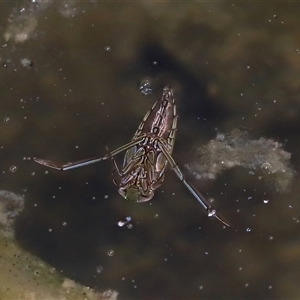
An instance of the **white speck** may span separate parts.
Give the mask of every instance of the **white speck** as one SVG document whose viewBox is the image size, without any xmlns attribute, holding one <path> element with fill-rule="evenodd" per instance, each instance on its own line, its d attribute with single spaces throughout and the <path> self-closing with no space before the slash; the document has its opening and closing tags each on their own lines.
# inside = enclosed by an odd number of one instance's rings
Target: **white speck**
<svg viewBox="0 0 300 300">
<path fill-rule="evenodd" d="M 96 269 L 97 274 L 98 273 L 101 273 L 103 271 L 103 267 L 102 266 L 98 266 Z"/>
</svg>

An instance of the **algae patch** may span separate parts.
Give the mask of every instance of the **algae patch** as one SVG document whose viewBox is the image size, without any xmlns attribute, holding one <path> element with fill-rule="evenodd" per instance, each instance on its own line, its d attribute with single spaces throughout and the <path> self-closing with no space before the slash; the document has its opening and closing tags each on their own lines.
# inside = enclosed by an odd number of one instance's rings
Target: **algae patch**
<svg viewBox="0 0 300 300">
<path fill-rule="evenodd" d="M 55 269 L 36 257 L 19 247 L 14 238 L 14 221 L 17 216 L 22 210 L 24 206 L 24 197 L 9 191 L 0 190 L 0 283 L 0 299 L 5 300 L 12 299 L 33 300 L 37 299 L 58 300 L 68 300 L 85 299 L 87 300 L 116 299 L 118 294 L 117 292 L 110 290 L 103 293 L 99 293 L 88 287 L 83 286 L 67 278 L 62 277 Z"/>
<path fill-rule="evenodd" d="M 290 165 L 291 154 L 283 149 L 283 145 L 272 139 L 267 139 L 262 137 L 256 140 L 251 140 L 246 132 L 238 130 L 234 130 L 227 134 L 217 134 L 216 138 L 210 141 L 208 144 L 197 149 L 198 158 L 194 163 L 188 164 L 185 167 L 195 175 L 197 179 L 215 179 L 221 172 L 234 167 L 243 167 L 251 170 L 252 174 L 257 174 L 261 180 L 266 182 L 279 192 L 284 192 L 288 191 L 296 173 Z"/>
</svg>

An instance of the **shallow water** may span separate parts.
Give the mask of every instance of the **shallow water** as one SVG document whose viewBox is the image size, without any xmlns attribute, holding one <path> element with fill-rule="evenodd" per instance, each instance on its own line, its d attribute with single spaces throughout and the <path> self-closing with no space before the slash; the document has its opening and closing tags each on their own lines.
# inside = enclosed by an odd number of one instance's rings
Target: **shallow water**
<svg viewBox="0 0 300 300">
<path fill-rule="evenodd" d="M 283 143 L 282 147 L 292 155 L 289 168 L 299 169 L 299 96 L 300 60 L 298 4 L 238 3 L 142 3 L 49 2 L 40 3 L 1 3 L 1 44 L 0 155 L 2 171 L 0 188 L 25 195 L 25 208 L 18 220 L 16 228 L 17 239 L 23 247 L 52 265 L 65 276 L 101 291 L 113 289 L 119 292 L 119 299 L 252 299 L 299 298 L 300 254 L 299 223 L 300 211 L 298 178 L 290 178 L 291 189 L 281 194 L 273 183 L 275 179 L 259 170 L 240 167 L 225 170 L 214 180 L 198 180 L 183 165 L 197 164 L 198 149 L 216 137 L 217 133 L 228 133 L 235 129 L 247 131 L 251 141 L 262 137 Z M 221 223 L 209 218 L 172 172 L 168 172 L 165 182 L 151 202 L 141 204 L 128 203 L 119 195 L 111 177 L 113 167 L 109 161 L 66 172 L 57 172 L 35 164 L 31 158 L 38 157 L 65 162 L 106 154 L 105 143 L 112 150 L 129 141 L 147 110 L 153 105 L 165 84 L 173 85 L 178 105 L 179 121 L 174 156 L 189 180 L 208 198 L 214 198 L 214 205 L 235 227 L 224 229 Z M 145 96 L 139 91 L 140 83 L 146 79 L 150 80 L 153 93 Z M 117 160 L 122 163 L 122 154 Z"/>
</svg>

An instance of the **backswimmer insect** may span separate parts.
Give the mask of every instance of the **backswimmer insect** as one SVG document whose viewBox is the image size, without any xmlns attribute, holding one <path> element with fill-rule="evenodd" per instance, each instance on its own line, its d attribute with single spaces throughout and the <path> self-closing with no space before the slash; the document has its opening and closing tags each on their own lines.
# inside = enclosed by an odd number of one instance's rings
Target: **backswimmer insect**
<svg viewBox="0 0 300 300">
<path fill-rule="evenodd" d="M 170 87 L 165 87 L 161 97 L 146 114 L 130 142 L 110 152 L 104 156 L 91 158 L 60 165 L 48 160 L 40 159 L 34 159 L 35 162 L 47 167 L 62 171 L 73 169 L 96 163 L 104 160 L 111 159 L 120 178 L 119 184 L 114 181 L 118 187 L 118 191 L 121 196 L 130 201 L 143 202 L 151 200 L 154 195 L 154 191 L 163 183 L 166 171 L 169 169 L 173 170 L 177 176 L 202 206 L 210 217 L 214 217 L 228 227 L 230 226 L 205 199 L 185 178 L 174 160 L 172 156 L 176 133 L 178 116 L 176 112 L 176 106 L 172 88 Z M 114 158 L 114 156 L 126 150 L 122 168 L 121 171 Z"/>
</svg>

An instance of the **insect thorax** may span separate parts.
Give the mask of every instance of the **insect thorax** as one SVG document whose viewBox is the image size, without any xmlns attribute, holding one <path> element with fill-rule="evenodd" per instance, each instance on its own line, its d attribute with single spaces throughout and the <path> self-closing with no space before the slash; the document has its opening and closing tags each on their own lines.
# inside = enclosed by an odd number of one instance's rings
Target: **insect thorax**
<svg viewBox="0 0 300 300">
<path fill-rule="evenodd" d="M 124 165 L 121 174 L 122 178 L 119 184 L 119 193 L 126 199 L 139 202 L 149 201 L 154 195 L 154 191 L 163 183 L 165 170 L 167 166 L 167 160 L 161 151 L 158 146 L 159 139 L 147 135 L 139 144 L 128 150 L 125 156 Z"/>
</svg>

